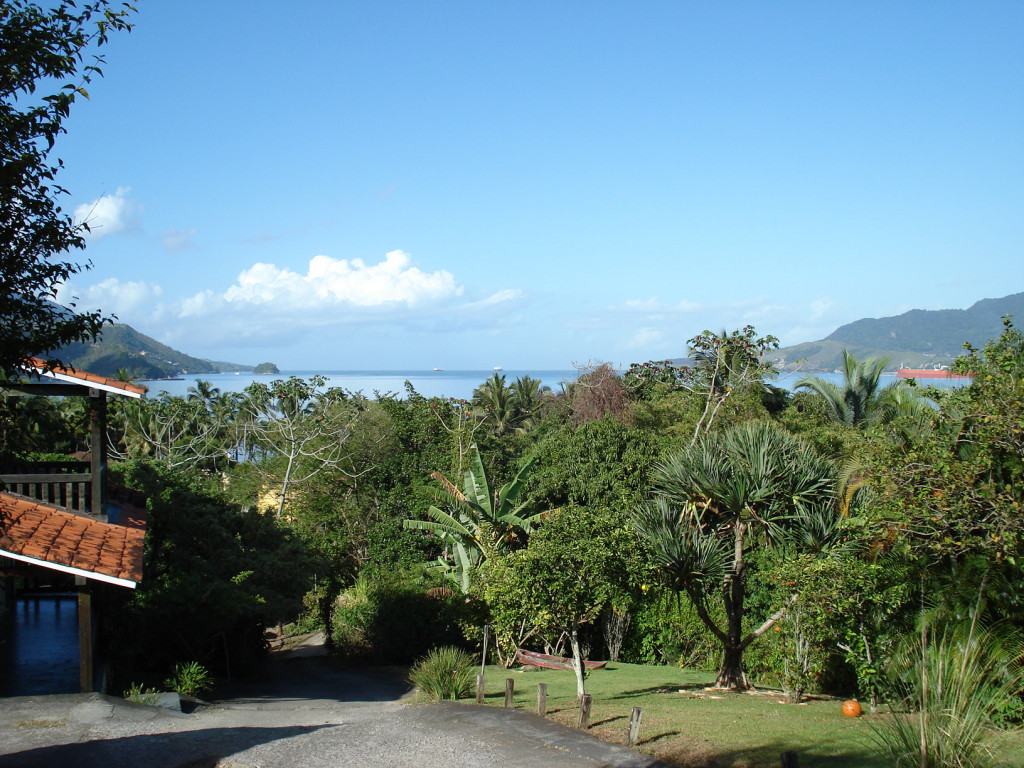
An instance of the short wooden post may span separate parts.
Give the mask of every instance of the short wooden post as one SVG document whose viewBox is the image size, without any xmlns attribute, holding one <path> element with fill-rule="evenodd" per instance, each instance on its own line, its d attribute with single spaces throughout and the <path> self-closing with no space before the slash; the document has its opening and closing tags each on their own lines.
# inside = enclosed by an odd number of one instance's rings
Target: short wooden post
<svg viewBox="0 0 1024 768">
<path fill-rule="evenodd" d="M 582 729 L 586 729 L 589 727 L 589 723 L 592 700 L 591 694 L 585 694 L 580 698 L 579 707 L 579 715 L 578 728 Z"/>
<path fill-rule="evenodd" d="M 515 682 L 513 678 L 506 678 L 504 706 L 504 708 L 513 708 L 514 684 Z"/>
<path fill-rule="evenodd" d="M 76 576 L 75 580 L 78 592 L 77 597 L 79 640 L 79 654 L 80 692 L 85 693 L 93 691 L 93 645 L 91 596 L 89 583 L 84 577 Z"/>
<path fill-rule="evenodd" d="M 799 768 L 799 764 L 797 752 L 792 750 L 781 753 L 781 762 L 782 768 Z"/>
<path fill-rule="evenodd" d="M 629 723 L 627 738 L 627 746 L 633 746 L 639 741 L 639 732 L 642 716 L 642 707 L 633 707 Z"/>
<path fill-rule="evenodd" d="M 483 674 L 478 674 L 476 677 L 476 704 L 484 704 L 484 683 L 485 679 Z"/>
<path fill-rule="evenodd" d="M 546 716 L 547 708 L 547 683 L 539 683 L 537 690 L 537 714 L 541 716 Z"/>
</svg>

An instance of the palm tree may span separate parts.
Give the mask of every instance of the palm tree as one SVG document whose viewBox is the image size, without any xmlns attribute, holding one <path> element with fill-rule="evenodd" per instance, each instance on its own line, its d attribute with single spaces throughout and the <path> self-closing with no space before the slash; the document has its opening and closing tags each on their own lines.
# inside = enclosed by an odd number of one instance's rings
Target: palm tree
<svg viewBox="0 0 1024 768">
<path fill-rule="evenodd" d="M 551 397 L 551 391 L 550 387 L 543 385 L 541 380 L 533 378 L 528 376 L 518 377 L 511 387 L 515 412 L 516 432 L 525 432 L 534 426 L 535 418 Z"/>
<path fill-rule="evenodd" d="M 744 422 L 727 430 L 706 435 L 656 466 L 653 476 L 655 501 L 639 509 L 635 517 L 636 528 L 649 544 L 657 564 L 676 591 L 686 591 L 700 619 L 723 646 L 723 659 L 716 686 L 741 690 L 750 687 L 742 663 L 743 650 L 772 626 L 795 600 L 795 594 L 756 629 L 743 634 L 747 575 L 746 556 L 755 546 L 785 543 L 813 550 L 825 550 L 837 537 L 834 468 L 804 443 L 771 422 Z M 724 627 L 712 618 L 709 603 L 720 598 L 724 608 Z"/>
<path fill-rule="evenodd" d="M 515 407 L 513 389 L 505 384 L 505 375 L 495 372 L 492 377 L 487 379 L 474 391 L 472 399 L 473 405 L 483 410 L 487 415 L 487 419 L 493 426 L 496 435 L 502 436 L 512 428 L 515 415 Z"/>
<path fill-rule="evenodd" d="M 524 504 L 515 504 L 524 487 L 535 459 L 528 459 L 510 483 L 503 486 L 492 496 L 485 470 L 476 444 L 471 447 L 471 466 L 465 473 L 462 492 L 439 471 L 430 476 L 441 484 L 442 490 L 440 497 L 447 502 L 447 511 L 431 505 L 427 513 L 433 520 L 404 520 L 405 528 L 434 531 L 452 551 L 440 557 L 432 567 L 457 582 L 464 594 L 469 592 L 473 572 L 485 560 L 498 554 L 504 554 L 525 541 L 525 536 L 533 531 L 533 526 L 543 513 L 524 514 Z"/>
<path fill-rule="evenodd" d="M 839 386 L 818 376 L 803 376 L 796 384 L 795 389 L 804 389 L 823 396 L 830 419 L 835 422 L 861 428 L 874 423 L 887 423 L 901 415 L 919 415 L 929 410 L 928 402 L 906 381 L 898 380 L 884 387 L 880 387 L 880 376 L 889 360 L 882 358 L 870 358 L 859 361 L 844 348 L 843 353 L 843 384 Z"/>
</svg>

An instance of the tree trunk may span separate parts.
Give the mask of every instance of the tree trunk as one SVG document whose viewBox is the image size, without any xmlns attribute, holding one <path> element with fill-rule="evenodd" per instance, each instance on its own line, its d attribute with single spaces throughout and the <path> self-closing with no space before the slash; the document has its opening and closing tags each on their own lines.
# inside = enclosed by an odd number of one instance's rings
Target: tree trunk
<svg viewBox="0 0 1024 768">
<path fill-rule="evenodd" d="M 748 679 L 743 669 L 742 659 L 743 647 L 731 647 L 727 645 L 724 649 L 722 664 L 716 681 L 715 686 L 719 688 L 741 691 L 747 690 L 751 687 Z"/>
<path fill-rule="evenodd" d="M 570 643 L 572 648 L 573 658 L 573 668 L 576 676 L 577 684 L 577 695 L 580 699 L 585 693 L 585 682 L 584 667 L 578 637 L 577 629 L 574 627 L 570 633 Z"/>
</svg>

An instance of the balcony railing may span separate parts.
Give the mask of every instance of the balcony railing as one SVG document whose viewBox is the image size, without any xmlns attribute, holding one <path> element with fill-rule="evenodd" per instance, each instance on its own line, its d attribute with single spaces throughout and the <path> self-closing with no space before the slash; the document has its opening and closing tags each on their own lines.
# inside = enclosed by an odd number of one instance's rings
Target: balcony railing
<svg viewBox="0 0 1024 768">
<path fill-rule="evenodd" d="M 92 476 L 89 462 L 72 461 L 34 462 L 5 467 L 0 476 L 3 490 L 30 498 L 80 514 L 89 514 L 92 496 Z"/>
</svg>

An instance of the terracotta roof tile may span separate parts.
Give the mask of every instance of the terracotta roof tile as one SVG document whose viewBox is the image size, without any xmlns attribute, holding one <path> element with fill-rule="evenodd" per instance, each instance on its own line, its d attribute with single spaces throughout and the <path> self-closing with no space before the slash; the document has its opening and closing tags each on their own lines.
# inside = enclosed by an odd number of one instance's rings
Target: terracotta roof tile
<svg viewBox="0 0 1024 768">
<path fill-rule="evenodd" d="M 38 370 L 48 370 L 88 382 L 93 382 L 124 391 L 142 395 L 147 394 L 147 387 L 91 373 L 60 365 L 55 365 L 48 368 L 45 360 L 38 358 L 31 358 L 30 364 Z"/>
<path fill-rule="evenodd" d="M 143 544 L 145 533 L 144 515 L 131 518 L 131 524 L 117 525 L 76 515 L 23 497 L 0 493 L 0 548 L 7 552 L 42 561 L 40 565 L 50 563 L 73 567 L 80 570 L 137 583 L 142 577 Z"/>
</svg>

